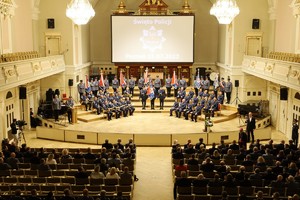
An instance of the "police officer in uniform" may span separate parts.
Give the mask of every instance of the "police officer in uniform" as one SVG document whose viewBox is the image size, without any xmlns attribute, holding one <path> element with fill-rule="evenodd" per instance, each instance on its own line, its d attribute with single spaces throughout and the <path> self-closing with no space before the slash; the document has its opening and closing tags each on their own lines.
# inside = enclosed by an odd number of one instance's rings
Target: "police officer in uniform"
<svg viewBox="0 0 300 200">
<path fill-rule="evenodd" d="M 179 103 L 176 99 L 176 97 L 173 105 L 170 110 L 170 116 L 173 116 L 173 111 L 176 111 L 177 107 L 178 109 Z"/>
<path fill-rule="evenodd" d="M 167 97 L 171 97 L 171 91 L 172 85 L 171 84 L 172 80 L 170 76 L 170 75 L 167 76 L 169 77 L 165 80 L 167 92 Z"/>
<path fill-rule="evenodd" d="M 117 91 L 119 87 L 119 82 L 116 76 L 115 76 L 113 80 L 112 81 L 112 87 L 114 92 L 118 92 Z"/>
<path fill-rule="evenodd" d="M 74 101 L 72 97 L 73 96 L 69 96 L 69 98 L 66 102 L 67 109 L 68 119 L 69 123 L 72 124 L 72 110 L 74 107 Z"/>
<path fill-rule="evenodd" d="M 187 83 L 185 79 L 184 80 L 184 76 L 183 75 L 180 81 L 179 79 L 179 87 L 184 89 L 184 91 L 187 87 Z"/>
<path fill-rule="evenodd" d="M 194 111 L 192 112 L 191 117 L 191 121 L 193 121 L 197 122 L 197 119 L 198 115 L 201 115 L 201 111 L 203 107 L 201 104 L 202 103 L 198 103 Z"/>
<path fill-rule="evenodd" d="M 156 76 L 156 78 L 154 82 L 155 94 L 157 96 L 158 96 L 158 92 L 161 86 L 161 81 L 159 77 L 160 76 Z"/>
<path fill-rule="evenodd" d="M 145 80 L 144 79 L 143 77 L 140 77 L 138 81 L 138 87 L 140 92 L 139 95 L 139 100 L 141 97 L 141 90 L 143 89 Z"/>
<path fill-rule="evenodd" d="M 107 77 L 107 75 L 104 80 L 105 91 L 103 92 L 106 93 L 109 89 L 109 81 Z"/>
<path fill-rule="evenodd" d="M 225 88 L 225 84 L 226 84 L 223 77 L 222 76 L 220 83 L 220 91 L 221 91 L 223 96 L 224 96 Z"/>
<path fill-rule="evenodd" d="M 140 93 L 141 93 L 142 107 L 143 110 L 147 109 L 145 108 L 146 106 L 146 102 L 148 97 L 147 93 L 147 89 L 145 88 L 143 88 Z"/>
<path fill-rule="evenodd" d="M 132 74 L 131 77 L 128 83 L 129 88 L 131 96 L 135 95 L 134 94 L 135 81 L 134 80 Z"/>
<path fill-rule="evenodd" d="M 85 92 L 85 83 L 84 85 L 83 80 L 80 80 L 80 82 L 77 86 L 78 92 L 80 96 L 80 98 L 81 98 Z"/>
<path fill-rule="evenodd" d="M 230 78 L 228 78 L 228 80 L 225 84 L 224 93 L 225 91 L 227 102 L 225 103 L 229 104 L 231 99 L 232 85 L 231 81 L 230 83 Z"/>
<path fill-rule="evenodd" d="M 205 80 L 203 82 L 203 90 L 205 90 L 209 91 L 210 83 L 210 82 L 206 76 L 205 75 Z"/>
<path fill-rule="evenodd" d="M 121 87 L 122 91 L 122 95 L 123 95 L 127 87 L 127 85 L 128 83 L 126 78 L 124 76 L 124 83 L 120 83 L 122 84 Z"/>
<path fill-rule="evenodd" d="M 160 110 L 163 110 L 164 106 L 164 101 L 166 97 L 166 95 L 165 90 L 161 88 L 162 89 L 159 89 L 158 93 L 158 97 L 160 101 Z"/>
</svg>

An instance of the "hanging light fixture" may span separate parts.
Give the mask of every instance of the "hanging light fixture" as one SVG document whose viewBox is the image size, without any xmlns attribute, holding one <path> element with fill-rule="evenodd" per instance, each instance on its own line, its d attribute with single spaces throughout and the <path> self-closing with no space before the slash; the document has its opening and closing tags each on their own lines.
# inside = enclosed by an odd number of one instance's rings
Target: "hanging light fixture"
<svg viewBox="0 0 300 200">
<path fill-rule="evenodd" d="M 92 6 L 89 1 L 90 0 L 71 0 L 71 1 L 67 6 L 66 12 L 66 16 L 72 20 L 74 24 L 81 25 L 87 24 L 90 20 L 91 19 L 95 16 L 95 12 Z"/>
<path fill-rule="evenodd" d="M 220 24 L 230 24 L 234 18 L 238 15 L 240 11 L 238 6 L 237 5 L 235 0 L 216 0 L 216 2 L 215 2 L 210 10 L 210 14 L 215 16 L 218 20 Z"/>
</svg>

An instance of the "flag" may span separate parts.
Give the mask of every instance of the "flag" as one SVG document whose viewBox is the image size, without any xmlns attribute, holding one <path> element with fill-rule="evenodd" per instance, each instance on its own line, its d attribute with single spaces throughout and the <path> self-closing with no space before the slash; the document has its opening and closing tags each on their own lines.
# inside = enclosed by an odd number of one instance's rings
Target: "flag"
<svg viewBox="0 0 300 200">
<path fill-rule="evenodd" d="M 147 84 L 149 80 L 148 79 L 148 69 L 146 69 L 144 73 L 144 83 Z"/>
<path fill-rule="evenodd" d="M 103 73 L 101 72 L 99 83 L 100 88 L 101 87 L 104 87 L 105 86 L 104 82 Z"/>
<path fill-rule="evenodd" d="M 87 89 L 90 88 L 90 84 L 88 75 L 84 75 L 86 76 L 85 85 L 86 90 Z"/>
<path fill-rule="evenodd" d="M 120 73 L 120 84 L 121 86 L 126 85 L 126 82 L 123 74 L 121 70 Z"/>
<path fill-rule="evenodd" d="M 149 97 L 151 101 L 155 96 L 154 97 L 154 92 L 153 87 L 148 86 L 147 93 L 147 94 Z"/>
</svg>

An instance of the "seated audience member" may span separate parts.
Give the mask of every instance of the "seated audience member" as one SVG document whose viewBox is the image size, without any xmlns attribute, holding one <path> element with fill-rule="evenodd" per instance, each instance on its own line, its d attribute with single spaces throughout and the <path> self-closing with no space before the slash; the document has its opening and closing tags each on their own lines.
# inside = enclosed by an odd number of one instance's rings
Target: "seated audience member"
<svg viewBox="0 0 300 200">
<path fill-rule="evenodd" d="M 48 156 L 48 158 L 46 160 L 46 164 L 49 165 L 53 165 L 57 164 L 57 162 L 54 158 L 54 156 L 51 152 Z"/>
<path fill-rule="evenodd" d="M 295 162 L 290 162 L 290 163 L 286 171 L 286 174 L 291 175 L 294 177 L 298 171 L 298 170 L 297 166 Z"/>
<path fill-rule="evenodd" d="M 256 200 L 263 200 L 264 199 L 263 195 L 264 195 L 262 191 L 259 190 L 256 195 Z"/>
<path fill-rule="evenodd" d="M 40 160 L 37 155 L 37 152 L 34 152 L 31 159 L 30 158 L 30 162 L 32 166 L 35 165 L 36 166 L 40 164 Z"/>
<path fill-rule="evenodd" d="M 132 178 L 132 174 L 129 172 L 129 168 L 128 167 L 124 167 L 124 169 L 123 173 L 120 174 L 120 179 L 125 180 L 133 179 Z"/>
<path fill-rule="evenodd" d="M 190 143 L 186 149 L 184 150 L 185 154 L 193 154 L 197 152 L 195 150 L 193 144 Z"/>
<path fill-rule="evenodd" d="M 209 181 L 208 186 L 211 187 L 219 187 L 223 185 L 223 182 L 220 177 L 219 174 L 215 173 L 217 174 L 215 174 L 213 179 Z"/>
<path fill-rule="evenodd" d="M 286 186 L 289 190 L 296 191 L 299 189 L 299 183 L 297 182 L 295 182 L 295 180 L 293 176 L 291 175 L 290 174 L 287 178 L 287 183 L 286 181 L 285 188 Z"/>
<path fill-rule="evenodd" d="M 122 163 L 124 166 L 133 167 L 134 166 L 134 162 L 135 162 L 133 158 L 133 155 L 130 153 L 128 153 L 127 157 L 124 158 L 122 162 Z"/>
<path fill-rule="evenodd" d="M 197 177 L 198 178 L 194 179 L 192 183 L 194 187 L 206 187 L 208 185 L 209 181 L 208 178 L 207 180 L 201 172 Z"/>
<path fill-rule="evenodd" d="M 281 166 L 281 162 L 280 161 L 276 161 L 275 165 L 276 166 L 272 168 L 272 170 L 276 175 L 283 174 L 283 167 Z"/>
<path fill-rule="evenodd" d="M 179 165 L 178 164 L 175 168 L 175 171 L 187 171 L 187 165 L 184 164 L 184 160 L 180 160 Z"/>
<path fill-rule="evenodd" d="M 248 153 L 248 156 L 247 154 L 245 159 L 241 164 L 241 165 L 246 166 L 253 166 L 254 164 L 254 163 L 251 159 L 251 157 Z"/>
<path fill-rule="evenodd" d="M 48 166 L 50 165 L 47 165 L 45 159 L 41 159 L 41 161 L 39 162 L 41 162 L 39 166 L 38 165 L 38 170 L 44 171 L 48 171 L 52 169 Z"/>
<path fill-rule="evenodd" d="M 78 197 L 77 200 L 93 200 L 95 199 L 91 196 L 89 196 L 89 192 L 88 189 L 83 189 L 82 196 Z"/>
<path fill-rule="evenodd" d="M 131 153 L 135 154 L 136 152 L 136 144 L 134 143 L 132 138 L 131 137 L 126 145 L 125 143 L 125 148 L 127 149 L 128 147 L 131 151 Z"/>
<path fill-rule="evenodd" d="M 71 192 L 67 187 L 64 191 L 64 196 L 60 198 L 62 199 L 60 200 L 75 200 L 75 199 L 72 195 L 71 197 Z"/>
<path fill-rule="evenodd" d="M 183 148 L 184 150 L 187 149 L 192 142 L 191 139 L 188 139 L 186 144 L 183 145 Z"/>
<path fill-rule="evenodd" d="M 10 155 L 10 156 L 6 161 L 6 163 L 10 166 L 11 166 L 12 169 L 18 169 L 18 163 L 20 163 L 19 159 L 16 158 L 16 155 L 13 151 Z"/>
<path fill-rule="evenodd" d="M 37 192 L 37 191 L 38 190 L 35 189 L 31 190 L 31 195 L 25 199 L 29 200 L 41 200 L 40 196 L 39 198 Z"/>
<path fill-rule="evenodd" d="M 215 150 L 218 150 L 217 146 L 215 142 L 213 142 L 212 145 L 212 147 L 208 149 L 209 154 L 212 155 Z"/>
<path fill-rule="evenodd" d="M 101 172 L 100 171 L 100 166 L 97 166 L 95 167 L 93 172 L 91 172 L 90 177 L 92 179 L 101 179 L 105 178 L 105 175 Z"/>
<path fill-rule="evenodd" d="M 255 168 L 254 173 L 255 174 L 251 174 L 249 178 L 251 179 L 249 180 L 262 180 L 263 177 L 262 176 L 260 173 L 260 169 L 259 168 Z"/>
<path fill-rule="evenodd" d="M 105 143 L 102 144 L 102 148 L 105 147 L 107 151 L 108 150 L 109 151 L 113 149 L 113 147 L 112 143 L 110 143 L 108 139 L 105 139 Z"/>
<path fill-rule="evenodd" d="M 205 150 L 206 148 L 206 144 L 204 143 L 204 139 L 203 138 L 199 138 L 199 142 L 197 144 L 196 142 L 195 149 L 199 151 L 200 149 L 201 144 L 204 148 Z"/>
<path fill-rule="evenodd" d="M 189 165 L 198 165 L 198 161 L 195 157 L 195 154 L 192 154 L 189 159 L 187 163 Z"/>
<path fill-rule="evenodd" d="M 272 181 L 269 186 L 273 188 L 277 188 L 278 189 L 283 188 L 285 187 L 285 183 L 283 179 L 283 176 L 282 175 L 278 175 L 276 180 Z"/>
<path fill-rule="evenodd" d="M 191 187 L 191 180 L 187 178 L 187 174 L 186 171 L 181 171 L 181 173 L 180 177 L 176 179 L 174 184 L 173 193 L 174 199 L 178 198 L 177 197 L 177 187 Z"/>
<path fill-rule="evenodd" d="M 74 175 L 76 179 L 87 179 L 88 178 L 88 174 L 85 172 L 84 168 L 80 166 L 79 168 L 78 166 L 78 172 Z"/>
<path fill-rule="evenodd" d="M 69 153 L 68 149 L 64 149 L 63 148 L 62 153 L 61 159 L 71 159 L 72 157 L 73 156 L 69 155 Z"/>
<path fill-rule="evenodd" d="M 102 190 L 101 189 L 100 194 L 99 200 L 112 200 L 110 198 L 106 196 L 106 191 L 104 190 Z"/>
<path fill-rule="evenodd" d="M 107 173 L 106 178 L 115 179 L 119 179 L 120 178 L 117 172 L 117 169 L 115 167 L 111 167 L 113 168 L 110 168 L 109 172 Z"/>
<path fill-rule="evenodd" d="M 77 149 L 77 150 L 74 155 L 73 154 L 74 159 L 80 159 L 84 158 L 84 157 L 81 151 L 79 150 L 81 149 Z"/>
<path fill-rule="evenodd" d="M 269 185 L 272 181 L 276 180 L 277 176 L 274 172 L 273 172 L 271 167 L 268 167 L 266 170 L 266 171 L 263 177 L 264 179 L 264 183 L 265 185 Z"/>
<path fill-rule="evenodd" d="M 115 167 L 119 168 L 121 163 L 121 158 L 120 160 L 119 154 L 113 153 L 112 153 L 110 158 L 108 158 L 107 163 L 110 167 Z"/>
<path fill-rule="evenodd" d="M 274 163 L 274 157 L 272 153 L 271 155 L 271 151 L 268 147 L 265 152 L 266 153 L 261 156 L 264 158 L 264 159 L 267 166 L 272 166 Z"/>
<path fill-rule="evenodd" d="M 179 147 L 178 147 L 176 152 L 172 154 L 172 158 L 175 159 L 184 159 L 184 154 L 183 156 L 182 149 Z"/>
<path fill-rule="evenodd" d="M 260 168 L 261 171 L 265 171 L 266 170 L 266 166 L 267 166 L 265 161 L 263 157 L 264 156 L 260 156 L 257 158 L 256 165 L 255 167 Z"/>
<path fill-rule="evenodd" d="M 214 165 L 210 158 L 211 157 L 207 157 L 200 167 L 200 171 L 201 170 L 204 172 L 213 172 L 214 168 Z"/>
<path fill-rule="evenodd" d="M 87 153 L 83 155 L 85 159 L 93 160 L 97 158 L 96 157 L 92 152 L 92 149 L 90 147 L 87 149 Z"/>
<path fill-rule="evenodd" d="M 240 147 L 239 146 L 236 141 L 237 140 L 233 140 L 232 144 L 230 146 L 229 144 L 229 149 L 235 150 L 239 150 Z"/>
<path fill-rule="evenodd" d="M 7 163 L 4 163 L 4 161 L 2 157 L 0 159 L 0 170 L 7 170 L 11 169 L 11 165 L 10 167 Z"/>
<path fill-rule="evenodd" d="M 223 158 L 226 160 L 234 160 L 235 159 L 235 155 L 233 154 L 233 150 L 232 149 L 228 149 L 227 154 L 223 155 Z"/>
<path fill-rule="evenodd" d="M 218 166 L 216 170 L 220 175 L 222 178 L 223 176 L 226 172 L 228 165 L 227 167 L 225 163 L 222 159 L 220 162 L 220 166 Z"/>
<path fill-rule="evenodd" d="M 122 141 L 120 138 L 118 139 L 116 144 L 114 144 L 114 149 L 115 149 L 120 153 L 124 152 L 124 145 L 121 143 Z"/>
<path fill-rule="evenodd" d="M 211 156 L 211 159 L 214 160 L 220 160 L 221 158 L 221 156 L 218 150 L 214 150 L 214 151 Z"/>
<path fill-rule="evenodd" d="M 235 182 L 233 177 L 231 173 L 228 174 L 224 176 L 223 186 L 228 187 L 235 187 L 236 186 L 236 182 Z"/>
</svg>

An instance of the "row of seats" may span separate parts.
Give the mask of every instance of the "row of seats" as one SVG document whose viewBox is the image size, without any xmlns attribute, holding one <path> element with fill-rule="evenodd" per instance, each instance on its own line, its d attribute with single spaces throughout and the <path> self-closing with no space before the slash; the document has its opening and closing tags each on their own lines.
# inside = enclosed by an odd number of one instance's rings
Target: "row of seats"
<svg viewBox="0 0 300 200">
<path fill-rule="evenodd" d="M 29 52 L 22 52 L 12 53 L 2 54 L 1 57 L 0 62 L 10 62 L 14 61 L 30 59 L 37 58 L 39 57 L 39 55 L 37 51 L 31 51 Z"/>
<path fill-rule="evenodd" d="M 292 62 L 295 62 L 300 63 L 300 54 L 289 53 L 281 52 L 270 52 L 267 56 L 267 58 L 286 61 Z"/>
<path fill-rule="evenodd" d="M 177 200 L 218 200 L 222 199 L 222 196 L 220 195 L 178 195 Z M 244 199 L 251 200 L 256 200 L 258 199 L 256 195 L 251 195 L 253 196 L 247 196 L 246 198 L 234 196 L 227 196 L 229 197 L 225 199 L 227 200 L 235 200 L 240 199 L 240 200 Z M 266 200 L 273 200 L 275 199 L 271 196 L 264 196 L 263 199 Z M 281 200 L 287 200 L 290 198 L 288 197 L 280 197 Z"/>
<path fill-rule="evenodd" d="M 222 194 L 223 191 L 226 191 L 228 195 L 234 195 L 238 196 L 243 195 L 250 196 L 255 195 L 258 191 L 262 191 L 265 196 L 269 196 L 274 193 L 277 192 L 282 196 L 291 196 L 299 192 L 297 191 L 299 190 L 289 188 L 287 187 L 280 188 L 270 187 L 243 186 L 226 187 L 222 186 L 217 186 L 209 187 L 211 186 L 203 187 L 193 187 L 195 186 L 187 187 L 182 187 L 178 186 L 177 189 L 177 194 L 192 195 L 190 194 L 199 195 L 217 195 Z"/>
<path fill-rule="evenodd" d="M 115 185 L 113 186 L 122 185 L 133 185 L 133 179 L 117 179 L 111 178 L 95 179 L 89 178 L 85 179 L 81 179 L 72 177 L 1 177 L 0 180 L 0 185 L 12 185 L 16 184 L 29 185 L 35 184 L 48 185 L 66 185 L 64 184 L 71 185 Z"/>
<path fill-rule="evenodd" d="M 43 195 L 47 194 L 50 192 L 52 192 L 57 195 L 63 194 L 63 193 L 65 189 L 69 189 L 71 190 L 73 194 L 82 194 L 83 189 L 88 189 L 88 190 L 90 194 L 99 195 L 101 190 L 105 190 L 107 193 L 112 195 L 121 192 L 126 196 L 131 196 L 132 186 L 101 186 L 69 185 L 0 185 L 1 195 L 14 195 L 15 190 L 19 189 L 23 195 L 28 195 L 31 191 L 35 189 L 36 190 L 38 194 Z"/>
</svg>

